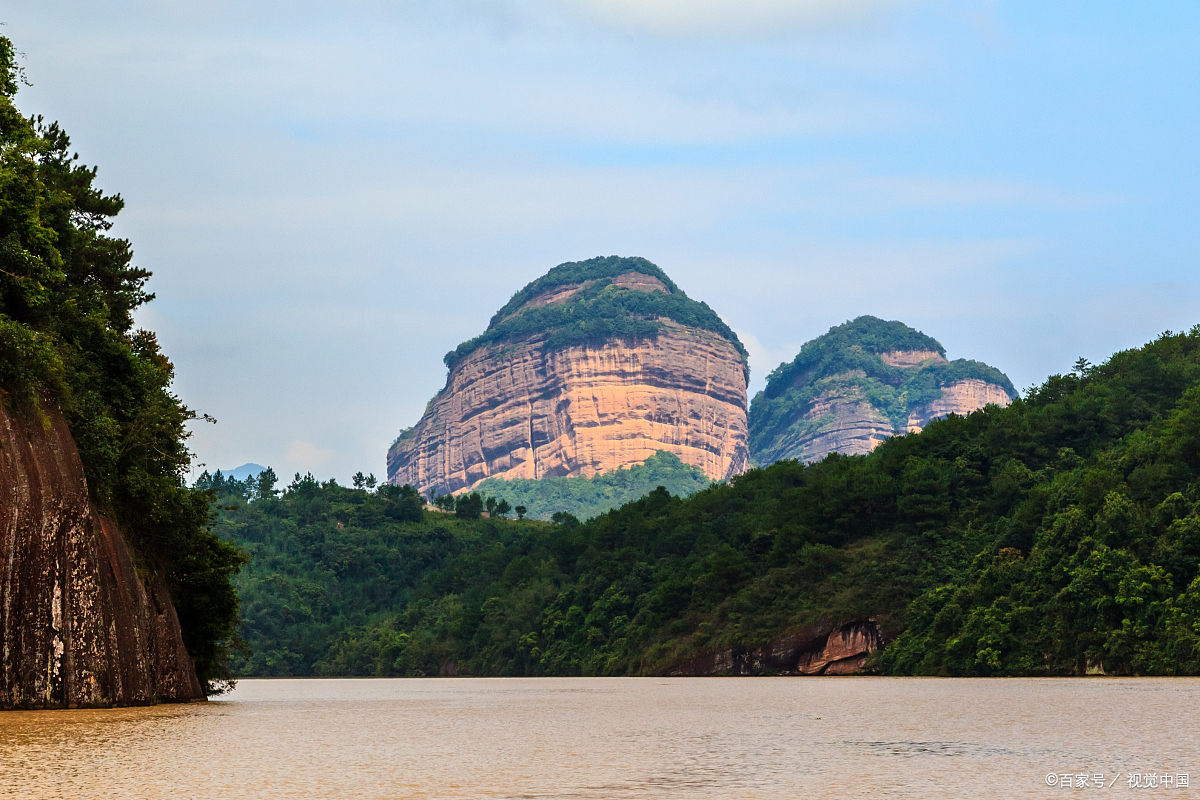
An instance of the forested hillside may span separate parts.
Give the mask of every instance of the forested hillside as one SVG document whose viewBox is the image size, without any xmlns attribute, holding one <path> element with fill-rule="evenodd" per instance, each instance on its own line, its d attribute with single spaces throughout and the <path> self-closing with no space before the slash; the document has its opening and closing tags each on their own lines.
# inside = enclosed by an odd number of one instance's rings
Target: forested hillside
<svg viewBox="0 0 1200 800">
<path fill-rule="evenodd" d="M 676 455 L 664 450 L 653 455 L 642 464 L 586 478 L 551 477 L 538 480 L 528 479 L 509 480 L 487 479 L 475 487 L 475 492 L 483 496 L 492 496 L 507 501 L 512 508 L 523 507 L 526 515 L 534 519 L 549 520 L 556 513 L 568 513 L 583 521 L 639 499 L 661 486 L 673 495 L 688 497 L 714 482 L 698 469 L 685 465 Z"/>
<path fill-rule="evenodd" d="M 810 466 L 784 461 L 680 500 L 661 491 L 583 524 L 460 518 L 421 510 L 418 497 L 393 487 L 371 492 L 297 480 L 279 499 L 260 499 L 220 512 L 219 533 L 244 545 L 254 556 L 239 584 L 245 604 L 245 636 L 255 649 L 246 674 L 656 674 L 696 654 L 759 644 L 820 619 L 842 621 L 875 617 L 891 642 L 876 661 L 880 670 L 898 674 L 993 675 L 1068 675 L 1102 668 L 1110 674 L 1198 674 L 1200 663 L 1200 327 L 1115 356 L 1099 368 L 1080 362 L 1071 374 L 1054 376 L 1014 404 L 932 423 L 922 433 L 890 439 L 868 456 L 833 456 Z"/>
<path fill-rule="evenodd" d="M 229 579 L 242 560 L 238 552 L 208 531 L 210 497 L 185 485 L 183 477 L 191 466 L 185 424 L 196 417 L 171 391 L 174 369 L 152 332 L 134 328 L 134 311 L 153 298 L 144 288 L 150 272 L 134 264 L 131 242 L 107 234 L 125 204 L 120 195 L 106 193 L 96 184 L 97 170 L 80 163 L 66 132 L 58 124 L 23 115 L 13 102 L 22 79 L 12 42 L 0 37 L 0 407 L 37 415 L 45 431 L 51 428 L 50 414 L 62 413 L 82 463 L 89 499 L 97 510 L 116 521 L 144 576 L 160 573 L 167 582 L 185 642 L 206 693 L 215 691 L 227 675 L 228 646 L 237 623 L 237 598 Z M 36 498 L 45 510 L 63 503 L 61 497 Z M 33 607 L 19 606 L 29 598 L 7 598 L 31 615 Z M 75 642 L 80 648 L 100 649 L 99 643 Z"/>
</svg>

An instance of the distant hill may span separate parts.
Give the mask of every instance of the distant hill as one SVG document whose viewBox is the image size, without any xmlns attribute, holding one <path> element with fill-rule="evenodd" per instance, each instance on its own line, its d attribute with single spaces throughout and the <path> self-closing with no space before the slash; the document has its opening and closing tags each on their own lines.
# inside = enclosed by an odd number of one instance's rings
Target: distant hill
<svg viewBox="0 0 1200 800">
<path fill-rule="evenodd" d="M 754 397 L 748 416 L 751 456 L 756 465 L 764 466 L 786 458 L 814 462 L 834 452 L 846 455 L 867 454 L 884 440 L 895 435 L 919 432 L 931 421 L 953 414 L 964 415 L 990 404 L 1006 406 L 1018 395 L 1007 375 L 988 365 L 968 359 L 946 360 L 944 347 L 936 340 L 898 321 L 889 321 L 862 315 L 805 344 L 792 362 L 781 365 L 770 374 L 766 388 Z"/>
<path fill-rule="evenodd" d="M 220 471 L 224 478 L 233 478 L 243 481 L 250 477 L 256 476 L 267 468 L 264 466 L 251 462 L 228 471 L 224 470 Z"/>
</svg>

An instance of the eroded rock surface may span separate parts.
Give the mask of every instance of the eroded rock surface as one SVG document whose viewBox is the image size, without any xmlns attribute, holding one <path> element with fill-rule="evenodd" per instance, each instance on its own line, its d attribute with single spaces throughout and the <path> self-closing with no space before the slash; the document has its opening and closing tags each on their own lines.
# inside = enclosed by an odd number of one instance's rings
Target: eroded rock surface
<svg viewBox="0 0 1200 800">
<path fill-rule="evenodd" d="M 918 432 L 932 420 L 946 417 L 950 414 L 965 415 L 991 404 L 1007 407 L 1013 400 L 1003 387 L 977 379 L 968 379 L 949 384 L 942 388 L 941 396 L 933 401 L 914 410 L 908 421 L 908 431 Z"/>
<path fill-rule="evenodd" d="M 178 620 L 162 577 L 138 569 L 115 522 L 91 506 L 78 451 L 58 408 L 47 404 L 39 410 L 13 411 L 0 406 L 0 708 L 96 707 L 204 699 L 200 683 L 184 646 Z"/>
<path fill-rule="evenodd" d="M 816 397 L 802 417 L 811 424 L 800 429 L 794 437 L 794 450 L 802 455 L 801 460 L 819 460 L 832 451 L 847 455 L 859 455 L 868 453 L 895 432 L 890 419 L 870 403 L 856 386 L 846 386 L 824 391 Z"/>
<path fill-rule="evenodd" d="M 738 353 L 726 339 L 714 333 L 664 320 L 658 337 L 629 344 L 621 341 L 551 350 L 539 336 L 479 348 L 451 369 L 446 388 L 436 396 L 418 424 L 393 445 L 388 454 L 388 479 L 395 484 L 411 484 L 425 495 L 468 490 L 486 478 L 590 477 L 600 473 L 641 464 L 658 450 L 667 450 L 716 480 L 742 473 L 748 466 L 745 371 Z M 614 281 L 642 291 L 660 291 L 661 283 L 648 275 L 638 279 L 622 276 Z"/>
<path fill-rule="evenodd" d="M 866 671 L 865 663 L 869 655 L 884 646 L 874 619 L 853 621 L 841 625 L 819 624 L 799 632 L 781 637 L 762 647 L 740 650 L 726 650 L 690 660 L 669 671 L 669 675 L 688 676 L 780 674 L 789 675 L 839 675 L 858 674 Z"/>
</svg>

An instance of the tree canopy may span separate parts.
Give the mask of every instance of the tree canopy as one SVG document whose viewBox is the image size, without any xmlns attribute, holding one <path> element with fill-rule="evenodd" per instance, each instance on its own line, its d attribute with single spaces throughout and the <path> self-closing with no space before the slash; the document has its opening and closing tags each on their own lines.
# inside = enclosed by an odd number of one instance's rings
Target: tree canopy
<svg viewBox="0 0 1200 800">
<path fill-rule="evenodd" d="M 551 477 L 539 479 L 487 479 L 474 488 L 476 492 L 504 499 L 514 506 L 523 505 L 531 518 L 549 520 L 555 512 L 566 512 L 585 520 L 639 499 L 661 486 L 675 496 L 689 496 L 709 486 L 713 481 L 700 470 L 686 465 L 676 455 L 660 450 L 640 465 L 600 474 L 590 478 L 576 477 Z"/>
<path fill-rule="evenodd" d="M 196 416 L 169 391 L 174 369 L 150 331 L 134 329 L 132 312 L 153 297 L 144 290 L 150 272 L 133 264 L 130 242 L 107 235 L 124 204 L 120 195 L 107 194 L 95 185 L 97 169 L 80 164 L 67 135 L 57 124 L 22 115 L 13 101 L 22 79 L 12 42 L 0 36 L 0 401 L 37 408 L 45 401 L 59 404 L 78 447 L 92 500 L 117 520 L 141 566 L 165 572 L 180 619 L 184 640 L 206 690 L 212 693 L 227 676 L 228 649 L 236 634 L 238 600 L 229 579 L 242 560 L 236 549 L 209 533 L 209 495 L 186 487 L 183 478 L 190 466 L 185 424 Z"/>
</svg>

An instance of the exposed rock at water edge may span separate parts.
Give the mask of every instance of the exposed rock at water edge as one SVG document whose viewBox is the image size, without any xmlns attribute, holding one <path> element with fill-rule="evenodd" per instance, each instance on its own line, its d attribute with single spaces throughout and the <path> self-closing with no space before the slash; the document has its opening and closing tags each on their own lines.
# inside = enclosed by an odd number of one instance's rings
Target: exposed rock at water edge
<svg viewBox="0 0 1200 800">
<path fill-rule="evenodd" d="M 777 674 L 784 675 L 845 675 L 866 672 L 865 664 L 869 655 L 882 647 L 883 641 L 873 619 L 851 622 L 840 625 L 820 624 L 780 638 L 758 648 L 726 650 L 692 659 L 669 671 L 669 675 L 688 676 Z"/>
<path fill-rule="evenodd" d="M 0 404 L 0 708 L 98 707 L 198 700 L 205 698 L 162 576 L 136 564 L 115 522 L 91 504 L 77 448 L 57 407 L 45 402 L 39 409 L 12 411 Z"/>
</svg>

